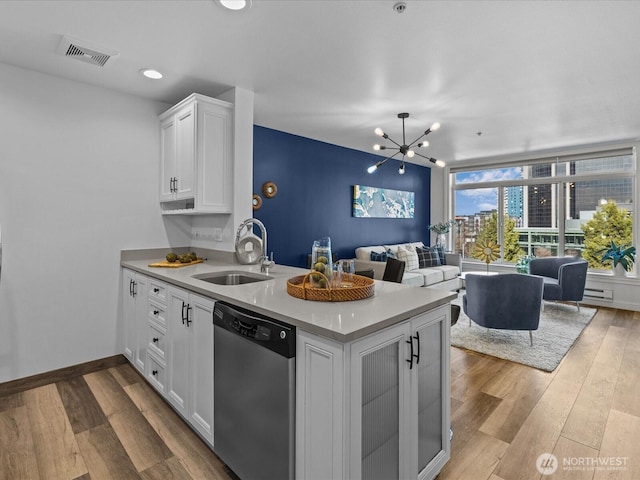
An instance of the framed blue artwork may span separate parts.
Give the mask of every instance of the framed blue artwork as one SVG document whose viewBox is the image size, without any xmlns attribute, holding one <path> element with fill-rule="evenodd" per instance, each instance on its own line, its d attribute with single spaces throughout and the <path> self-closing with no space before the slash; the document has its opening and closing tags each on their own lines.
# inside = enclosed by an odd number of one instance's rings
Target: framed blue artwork
<svg viewBox="0 0 640 480">
<path fill-rule="evenodd" d="M 353 185 L 353 204 L 352 215 L 355 217 L 372 218 L 376 217 L 391 218 L 414 218 L 414 202 L 415 193 L 411 192 L 358 185 Z"/>
</svg>

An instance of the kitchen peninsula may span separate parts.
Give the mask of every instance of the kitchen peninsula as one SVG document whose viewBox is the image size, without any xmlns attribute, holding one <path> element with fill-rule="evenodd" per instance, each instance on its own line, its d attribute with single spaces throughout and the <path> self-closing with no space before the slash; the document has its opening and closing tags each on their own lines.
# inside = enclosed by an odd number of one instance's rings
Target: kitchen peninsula
<svg viewBox="0 0 640 480">
<path fill-rule="evenodd" d="M 374 297 L 350 302 L 314 302 L 297 299 L 286 293 L 287 278 L 306 273 L 303 269 L 277 265 L 269 270 L 269 280 L 239 285 L 215 285 L 193 277 L 226 270 L 260 274 L 259 265 L 239 265 L 228 259 L 214 260 L 182 268 L 152 268 L 147 265 L 160 257 L 136 259 L 135 253 L 122 252 L 122 279 L 124 352 L 133 364 L 215 451 L 213 442 L 212 391 L 212 352 L 205 351 L 213 335 L 211 310 L 215 301 L 220 301 L 296 326 L 295 419 L 295 479 L 434 478 L 450 457 L 449 303 L 456 293 L 376 281 Z M 195 380 L 183 387 L 184 395 L 172 383 L 171 337 L 168 333 L 171 314 L 167 299 L 171 292 L 189 301 L 197 311 L 191 323 L 194 330 L 192 352 L 199 356 L 183 363 L 201 372 L 189 371 L 187 377 Z M 134 289 L 139 296 L 131 304 Z"/>
</svg>

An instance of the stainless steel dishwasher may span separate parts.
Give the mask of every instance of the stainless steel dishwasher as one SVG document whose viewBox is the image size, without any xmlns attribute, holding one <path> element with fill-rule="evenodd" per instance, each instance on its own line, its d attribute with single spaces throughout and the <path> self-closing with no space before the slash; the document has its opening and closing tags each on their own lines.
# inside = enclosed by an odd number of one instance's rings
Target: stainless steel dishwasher
<svg viewBox="0 0 640 480">
<path fill-rule="evenodd" d="M 295 410 L 295 327 L 277 321 L 223 302 L 216 302 L 214 309 L 214 451 L 229 468 L 243 480 L 278 480 L 294 478 Z"/>
</svg>

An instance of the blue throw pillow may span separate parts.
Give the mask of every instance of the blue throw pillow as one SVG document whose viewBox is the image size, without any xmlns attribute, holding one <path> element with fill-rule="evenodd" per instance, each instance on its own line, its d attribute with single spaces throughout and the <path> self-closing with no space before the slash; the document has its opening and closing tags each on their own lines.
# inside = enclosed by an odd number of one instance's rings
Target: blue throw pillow
<svg viewBox="0 0 640 480">
<path fill-rule="evenodd" d="M 371 261 L 375 261 L 386 262 L 388 257 L 387 252 L 378 253 L 372 251 L 370 254 L 370 259 Z"/>
<path fill-rule="evenodd" d="M 424 248 L 416 247 L 416 251 L 418 256 L 419 268 L 427 268 L 441 265 L 440 259 L 437 253 L 433 250 L 429 248 Z"/>
<path fill-rule="evenodd" d="M 397 259 L 397 256 L 391 249 L 387 249 L 386 252 L 387 258 L 390 258 Z"/>
<path fill-rule="evenodd" d="M 430 248 L 436 252 L 440 260 L 440 264 L 442 265 L 446 265 L 446 259 L 444 247 L 440 246 L 434 246 Z"/>
</svg>

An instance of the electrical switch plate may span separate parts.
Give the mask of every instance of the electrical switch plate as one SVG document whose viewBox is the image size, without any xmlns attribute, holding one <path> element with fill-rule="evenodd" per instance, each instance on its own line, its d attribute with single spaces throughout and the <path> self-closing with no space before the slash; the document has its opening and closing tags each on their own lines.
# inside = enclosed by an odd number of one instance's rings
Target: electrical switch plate
<svg viewBox="0 0 640 480">
<path fill-rule="evenodd" d="M 213 231 L 213 236 L 215 241 L 220 242 L 222 241 L 222 229 L 220 228 L 214 228 Z"/>
</svg>

